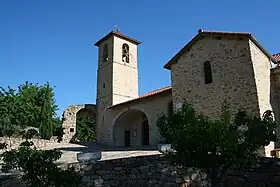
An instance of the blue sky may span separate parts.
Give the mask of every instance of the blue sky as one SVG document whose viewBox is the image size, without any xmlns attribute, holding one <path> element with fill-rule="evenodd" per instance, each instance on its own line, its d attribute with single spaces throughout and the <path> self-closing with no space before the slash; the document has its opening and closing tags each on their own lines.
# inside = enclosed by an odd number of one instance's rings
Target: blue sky
<svg viewBox="0 0 280 187">
<path fill-rule="evenodd" d="M 259 42 L 272 54 L 280 51 L 279 41 L 280 36 L 279 10 L 280 0 L 261 1 L 251 0 L 236 0 L 232 1 L 218 0 L 187 0 L 158 1 L 144 0 L 140 1 L 126 0 L 99 0 L 85 0 L 81 1 L 67 0 L 50 0 L 46 1 L 30 0 L 0 0 L 0 86 L 9 86 L 16 87 L 26 81 L 42 83 L 49 81 L 55 88 L 56 101 L 60 108 L 58 115 L 70 104 L 95 103 L 96 91 L 97 49 L 93 44 L 102 37 L 113 29 L 113 25 L 118 25 L 121 32 L 141 41 L 138 58 L 139 62 L 139 84 L 140 94 L 159 88 L 170 85 L 170 75 L 168 70 L 163 69 L 163 65 L 195 35 L 198 29 L 210 30 L 252 32 Z"/>
</svg>

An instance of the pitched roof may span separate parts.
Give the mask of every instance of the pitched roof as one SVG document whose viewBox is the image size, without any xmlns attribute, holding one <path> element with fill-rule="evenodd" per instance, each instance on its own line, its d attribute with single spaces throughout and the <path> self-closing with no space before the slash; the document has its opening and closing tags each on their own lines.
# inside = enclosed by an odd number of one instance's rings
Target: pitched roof
<svg viewBox="0 0 280 187">
<path fill-rule="evenodd" d="M 280 63 L 280 53 L 279 53 L 272 55 L 275 60 L 279 63 Z"/>
<path fill-rule="evenodd" d="M 171 65 L 175 63 L 176 63 L 177 59 L 194 44 L 201 36 L 210 35 L 218 35 L 235 36 L 245 36 L 247 37 L 255 43 L 263 52 L 263 53 L 275 63 L 276 63 L 276 60 L 263 48 L 257 40 L 253 37 L 251 33 L 241 32 L 226 32 L 210 31 L 206 31 L 199 29 L 198 32 L 198 34 L 187 44 L 166 64 L 163 67 L 170 70 Z"/>
<path fill-rule="evenodd" d="M 123 39 L 125 39 L 137 45 L 141 43 L 141 42 L 130 37 L 118 31 L 116 32 L 117 31 L 112 31 L 109 33 L 94 44 L 95 46 L 99 46 L 99 44 L 103 42 L 105 40 L 111 36 L 117 36 Z"/>
<path fill-rule="evenodd" d="M 126 101 L 115 105 L 108 107 L 110 108 L 114 108 L 114 107 L 129 103 L 143 99 L 153 96 L 169 91 L 171 91 L 172 87 L 170 86 L 162 88 L 152 91 L 152 92 L 145 93 L 147 94 L 142 95 L 137 98 Z"/>
</svg>

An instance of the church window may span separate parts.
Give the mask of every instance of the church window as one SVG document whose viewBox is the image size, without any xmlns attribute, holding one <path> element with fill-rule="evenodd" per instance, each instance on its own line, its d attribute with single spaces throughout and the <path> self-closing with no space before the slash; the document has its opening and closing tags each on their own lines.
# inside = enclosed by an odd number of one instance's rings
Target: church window
<svg viewBox="0 0 280 187">
<path fill-rule="evenodd" d="M 122 45 L 122 61 L 128 63 L 129 63 L 129 48 L 128 43 L 127 45 L 126 43 Z"/>
<path fill-rule="evenodd" d="M 103 60 L 106 61 L 108 60 L 108 44 L 104 44 L 103 49 Z"/>
<path fill-rule="evenodd" d="M 212 81 L 212 74 L 211 65 L 210 61 L 206 61 L 205 63 L 204 61 L 204 68 L 205 80 L 205 84 L 209 84 L 212 83 L 213 79 Z"/>
</svg>

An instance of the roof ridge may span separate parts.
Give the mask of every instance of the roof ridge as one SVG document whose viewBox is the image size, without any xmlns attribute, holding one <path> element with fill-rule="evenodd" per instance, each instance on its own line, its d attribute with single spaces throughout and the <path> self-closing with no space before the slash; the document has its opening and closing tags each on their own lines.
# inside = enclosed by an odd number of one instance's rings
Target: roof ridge
<svg viewBox="0 0 280 187">
<path fill-rule="evenodd" d="M 252 33 L 250 32 L 243 32 L 235 31 L 237 32 L 233 31 L 235 32 L 231 31 L 222 31 L 208 30 L 199 29 L 198 32 L 198 33 L 202 32 L 200 33 L 206 33 L 221 34 L 228 34 L 226 33 L 231 34 L 239 34 L 252 35 Z"/>
<path fill-rule="evenodd" d="M 99 44 L 108 38 L 113 35 L 113 36 L 117 36 L 121 38 L 129 41 L 136 44 L 137 45 L 141 43 L 141 42 L 125 34 L 120 32 L 121 31 L 112 31 L 110 32 L 102 38 L 99 40 L 93 45 L 98 46 L 99 46 Z"/>
<path fill-rule="evenodd" d="M 217 35 L 234 36 L 245 36 L 247 37 L 254 42 L 254 43 L 269 59 L 275 63 L 277 63 L 277 61 L 273 58 L 271 54 L 265 50 L 265 49 L 254 37 L 251 33 L 241 32 L 226 32 L 212 31 L 208 31 L 200 29 L 199 29 L 197 34 L 182 48 L 167 62 L 168 63 L 164 65 L 164 68 L 171 70 L 171 65 L 177 62 L 178 58 L 185 52 L 195 43 L 199 40 L 201 36 L 213 35 Z"/>
<path fill-rule="evenodd" d="M 139 97 L 144 96 L 148 94 L 153 93 L 159 91 L 161 91 L 165 89 L 171 88 L 171 86 L 167 86 L 165 87 L 156 89 L 156 90 L 151 91 L 139 96 Z"/>
<path fill-rule="evenodd" d="M 127 103 L 138 100 L 152 96 L 165 92 L 173 88 L 170 86 L 165 86 L 167 87 L 160 88 L 156 90 L 149 92 L 136 98 L 129 100 L 125 101 L 121 103 L 116 104 L 109 107 L 107 108 L 113 108 L 113 107 L 121 105 Z"/>
</svg>

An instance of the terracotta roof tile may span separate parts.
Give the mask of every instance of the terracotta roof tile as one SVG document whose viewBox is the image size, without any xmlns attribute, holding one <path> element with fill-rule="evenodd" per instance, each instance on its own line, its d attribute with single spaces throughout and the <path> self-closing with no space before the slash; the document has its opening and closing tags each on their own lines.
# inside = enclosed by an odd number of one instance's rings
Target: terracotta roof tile
<svg viewBox="0 0 280 187">
<path fill-rule="evenodd" d="M 279 63 L 280 63 L 280 53 L 279 53 L 272 55 L 275 60 Z M 279 65 L 279 64 L 278 63 L 278 65 Z"/>
<path fill-rule="evenodd" d="M 153 92 L 149 92 L 140 96 L 137 98 L 129 100 L 125 102 L 114 105 L 108 108 L 113 108 L 113 107 L 128 103 L 138 100 L 152 96 L 162 93 L 166 91 L 168 91 L 172 89 L 172 87 L 170 86 L 162 88 L 152 91 Z"/>
</svg>

